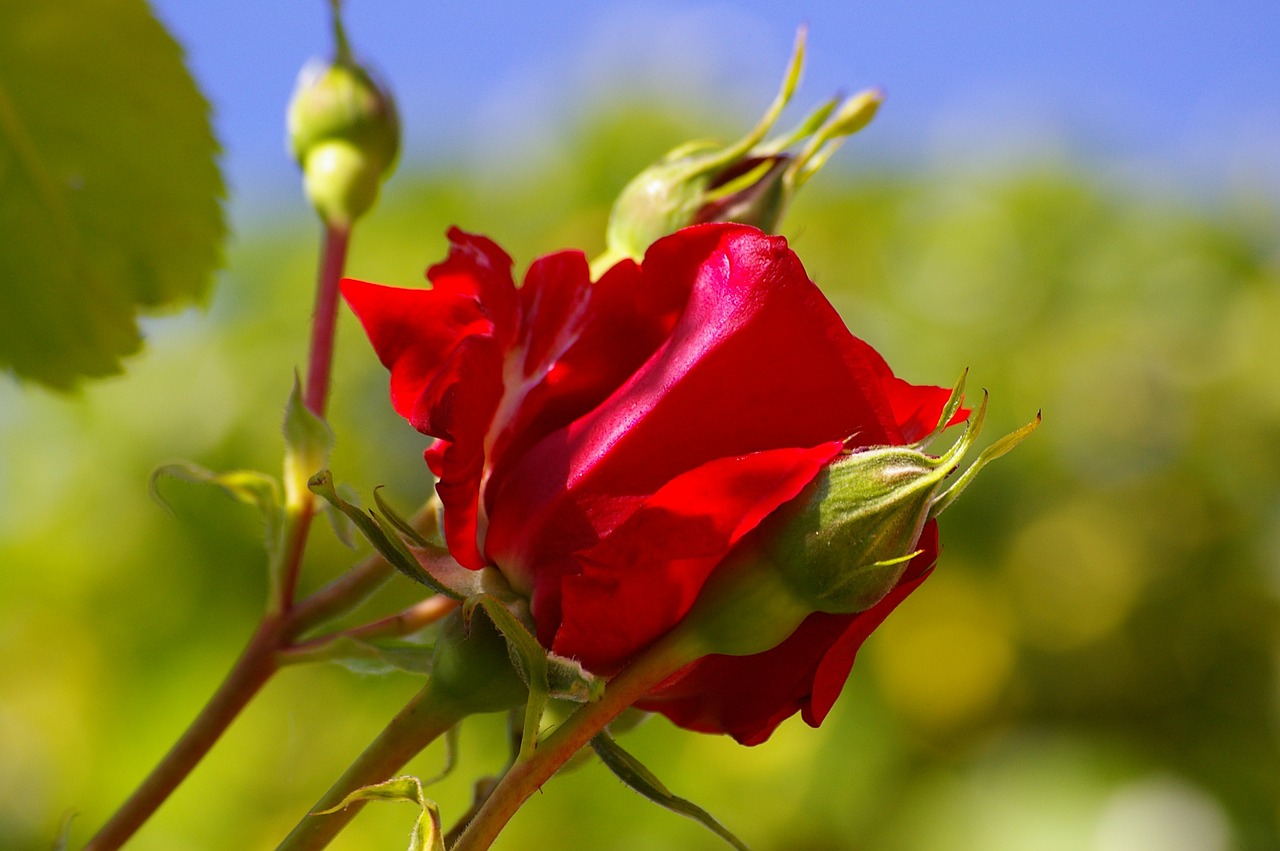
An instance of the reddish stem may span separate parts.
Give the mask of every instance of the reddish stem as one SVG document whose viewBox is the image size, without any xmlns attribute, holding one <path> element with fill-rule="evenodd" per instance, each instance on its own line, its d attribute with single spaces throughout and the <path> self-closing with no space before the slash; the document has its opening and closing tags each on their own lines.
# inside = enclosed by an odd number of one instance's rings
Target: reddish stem
<svg viewBox="0 0 1280 851">
<path fill-rule="evenodd" d="M 313 515 L 312 495 L 307 492 L 287 531 L 284 566 L 279 597 L 269 602 L 269 609 L 232 670 L 196 718 L 147 778 L 86 846 L 86 851 L 111 851 L 126 842 L 159 807 L 197 765 L 243 709 L 279 668 L 277 653 L 288 648 L 291 641 L 307 629 L 355 604 L 392 572 L 382 559 L 370 559 L 304 602 L 294 613 L 294 597 Z M 325 226 L 312 325 L 309 365 L 304 403 L 315 415 L 324 417 L 333 357 L 338 294 L 349 242 L 350 226 L 329 224 Z"/>
<path fill-rule="evenodd" d="M 316 813 L 336 806 L 357 789 L 390 779 L 410 760 L 434 740 L 461 720 L 468 712 L 456 704 L 441 698 L 430 682 L 401 711 L 324 795 L 278 847 L 277 851 L 313 851 L 324 848 L 355 817 L 365 802 L 356 802 L 338 811 L 321 815 Z"/>
<path fill-rule="evenodd" d="M 329 386 L 334 347 L 339 286 L 345 264 L 350 232 L 350 226 L 330 223 L 325 225 L 313 317 L 308 376 L 304 398 L 307 408 L 320 417 L 324 416 Z"/>
<path fill-rule="evenodd" d="M 339 284 L 343 274 L 350 235 L 350 225 L 326 223 L 324 227 L 312 322 L 307 382 L 304 394 L 304 405 L 317 416 L 323 418 L 326 408 L 335 343 Z M 279 590 L 279 598 L 270 602 L 275 612 L 285 613 L 293 606 L 300 571 L 314 511 L 314 496 L 304 491 L 287 534 L 286 553 Z"/>
<path fill-rule="evenodd" d="M 112 851 L 124 844 L 159 807 L 200 761 L 257 692 L 277 670 L 274 653 L 282 640 L 283 622 L 272 619 L 264 619 L 229 674 L 193 722 L 152 772 L 85 847 L 85 851 Z"/>
<path fill-rule="evenodd" d="M 609 682 L 601 701 L 584 705 L 575 712 L 536 748 L 529 758 L 512 765 L 450 851 L 481 851 L 488 848 L 523 803 L 610 722 L 637 700 L 702 654 L 683 644 L 674 633 L 647 651 Z"/>
</svg>

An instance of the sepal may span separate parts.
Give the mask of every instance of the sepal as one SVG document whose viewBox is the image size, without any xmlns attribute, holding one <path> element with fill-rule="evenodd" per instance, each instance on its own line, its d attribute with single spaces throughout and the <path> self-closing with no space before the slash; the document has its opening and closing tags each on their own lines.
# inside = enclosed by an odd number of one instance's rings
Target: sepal
<svg viewBox="0 0 1280 851">
<path fill-rule="evenodd" d="M 602 731 L 591 739 L 591 747 L 601 760 L 623 783 L 649 800 L 675 813 L 692 819 L 702 825 L 739 851 L 749 851 L 747 846 L 705 810 L 692 802 L 672 794 L 661 781 L 635 757 L 619 746 L 609 733 Z"/>
<path fill-rule="evenodd" d="M 543 716 L 552 697 L 583 702 L 599 700 L 605 686 L 604 680 L 590 674 L 575 661 L 548 652 L 542 648 L 526 621 L 527 613 L 524 602 L 515 598 L 509 603 L 491 594 L 479 594 L 466 600 L 461 609 L 463 621 L 469 623 L 476 608 L 481 608 L 506 641 L 510 662 L 528 690 L 519 755 L 520 759 L 528 758 L 535 748 Z M 512 606 L 521 610 L 521 616 L 512 610 Z"/>
<path fill-rule="evenodd" d="M 389 563 L 404 575 L 458 601 L 486 590 L 492 582 L 502 580 L 493 570 L 470 571 L 458 564 L 445 549 L 420 538 L 427 546 L 410 546 L 402 536 L 401 527 L 409 525 L 400 517 L 395 523 L 372 509 L 364 510 L 342 498 L 337 491 L 330 471 L 324 469 L 309 480 L 308 486 L 312 492 L 322 497 L 348 517 L 362 534 Z"/>
<path fill-rule="evenodd" d="M 322 811 L 316 811 L 311 815 L 325 815 L 337 812 L 356 802 L 381 801 L 406 802 L 414 804 L 421 809 L 411 834 L 408 851 L 446 851 L 438 806 L 424 795 L 422 782 L 415 776 L 401 776 L 380 783 L 362 787 L 352 792 L 336 806 Z"/>
<path fill-rule="evenodd" d="M 1009 451 L 1036 428 L 1040 417 L 992 445 L 947 489 L 945 483 L 980 435 L 988 404 L 986 394 L 971 415 L 963 435 L 939 457 L 928 454 L 923 448 L 936 439 L 961 410 L 965 379 L 962 374 L 933 431 L 921 441 L 904 446 L 881 446 L 854 452 L 832 463 L 797 501 L 774 522 L 780 527 L 768 540 L 765 557 L 776 565 L 795 596 L 811 604 L 815 611 L 849 615 L 869 609 L 897 585 L 913 556 L 926 522 L 938 515 L 989 461 Z"/>
<path fill-rule="evenodd" d="M 399 671 L 420 675 L 428 675 L 432 672 L 435 652 L 434 644 L 399 640 L 368 641 L 354 636 L 340 635 L 326 642 L 319 648 L 302 652 L 291 652 L 282 656 L 282 664 L 294 664 L 316 662 L 332 662 L 361 675 L 379 675 Z"/>
<path fill-rule="evenodd" d="M 442 621 L 436 641 L 432 675 L 428 687 L 436 697 L 455 706 L 468 715 L 499 711 L 518 706 L 525 702 L 527 687 L 514 664 L 508 641 L 492 619 L 487 617 L 475 618 L 461 606 Z"/>
<path fill-rule="evenodd" d="M 692 609 L 674 634 L 692 659 L 709 653 L 745 657 L 777 647 L 812 613 L 855 614 L 871 609 L 903 581 L 908 567 L 923 550 L 918 546 L 926 524 L 945 508 L 987 463 L 1012 449 L 1038 427 L 1040 417 L 991 445 L 947 488 L 946 483 L 980 435 L 987 408 L 987 395 L 970 415 L 963 435 L 938 457 L 924 449 L 961 415 L 965 376 L 961 376 L 931 433 L 917 443 L 873 447 L 852 451 L 830 463 L 794 500 L 774 513 L 712 573 Z"/>
</svg>

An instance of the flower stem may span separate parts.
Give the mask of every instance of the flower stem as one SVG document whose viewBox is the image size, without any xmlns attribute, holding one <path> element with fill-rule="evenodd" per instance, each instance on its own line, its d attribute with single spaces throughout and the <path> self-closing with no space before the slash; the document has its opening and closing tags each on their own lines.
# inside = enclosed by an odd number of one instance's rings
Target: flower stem
<svg viewBox="0 0 1280 851">
<path fill-rule="evenodd" d="M 454 701 L 444 700 L 429 682 L 401 711 L 322 797 L 278 847 L 277 851 L 313 851 L 324 848 L 350 822 L 363 806 L 363 802 L 356 802 L 336 812 L 320 815 L 314 813 L 337 806 L 352 792 L 362 787 L 388 780 L 424 748 L 459 722 L 468 712 Z"/>
<path fill-rule="evenodd" d="M 236 663 L 210 700 L 144 781 L 90 841 L 85 851 L 112 851 L 130 839 L 203 758 L 248 703 L 280 667 L 279 654 L 289 649 L 294 639 L 316 625 L 354 608 L 395 572 L 381 557 L 372 557 L 295 606 L 296 587 L 313 514 L 309 491 L 304 504 L 294 513 L 287 533 L 286 560 L 279 596 L 270 601 L 269 608 Z M 333 356 L 339 281 L 342 277 L 350 234 L 350 226 L 329 224 L 325 227 L 311 334 L 309 367 L 304 403 L 315 414 L 323 417 Z"/>
<path fill-rule="evenodd" d="M 337 307 L 340 281 L 344 270 L 351 226 L 328 222 L 324 227 L 312 321 L 307 380 L 303 398 L 305 406 L 318 417 L 324 418 L 328 394 L 335 339 Z M 280 613 L 287 612 L 293 604 L 314 510 L 314 496 L 307 490 L 300 494 L 300 502 L 287 531 L 284 568 L 281 574 L 278 599 L 270 601 L 271 611 Z"/>
<path fill-rule="evenodd" d="M 450 614 L 458 605 L 457 601 L 443 595 L 438 594 L 429 597 L 400 612 L 370 623 L 294 644 L 280 651 L 277 658 L 281 667 L 311 661 L 323 661 L 328 659 L 331 650 L 341 638 L 350 638 L 368 641 L 384 638 L 405 636 L 423 629 Z"/>
<path fill-rule="evenodd" d="M 350 225 L 327 223 L 324 229 L 321 260 L 318 273 L 312 328 L 308 375 L 304 399 L 307 408 L 320 417 L 324 416 L 329 386 L 334 347 L 339 284 L 344 270 L 350 234 Z"/>
<path fill-rule="evenodd" d="M 264 618 L 233 668 L 193 722 L 152 772 L 85 847 L 85 851 L 111 851 L 118 848 L 132 836 L 194 768 L 257 692 L 276 671 L 275 650 L 281 642 L 283 622 Z"/>
<path fill-rule="evenodd" d="M 596 702 L 583 705 L 541 743 L 527 759 L 515 763 L 501 780 L 450 851 L 482 851 L 489 847 L 522 804 L 562 766 L 610 722 L 644 695 L 689 664 L 700 655 L 675 632 L 645 652 L 609 682 L 602 698 Z"/>
</svg>

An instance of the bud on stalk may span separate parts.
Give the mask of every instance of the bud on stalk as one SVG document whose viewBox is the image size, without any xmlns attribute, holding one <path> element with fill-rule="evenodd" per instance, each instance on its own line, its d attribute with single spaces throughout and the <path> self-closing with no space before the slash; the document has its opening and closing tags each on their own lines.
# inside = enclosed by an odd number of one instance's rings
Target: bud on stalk
<svg viewBox="0 0 1280 851">
<path fill-rule="evenodd" d="M 669 152 L 663 159 L 641 172 L 623 189 L 612 210 L 606 236 L 606 252 L 595 265 L 597 273 L 618 260 L 628 257 L 639 260 L 652 242 L 689 225 L 710 222 L 734 222 L 755 226 L 768 233 L 776 233 L 785 210 L 799 188 L 821 168 L 845 139 L 870 123 L 884 97 L 879 90 L 867 90 L 847 99 L 831 98 L 808 116 L 796 129 L 771 139 L 764 139 L 790 100 L 799 81 L 804 55 L 804 33 L 801 29 L 780 91 L 757 126 L 731 146 L 709 141 L 692 141 Z M 801 145 L 795 154 L 787 150 Z"/>
<path fill-rule="evenodd" d="M 288 144 L 290 152 L 302 169 L 307 195 L 326 224 L 347 226 L 368 211 L 375 201 L 381 184 L 393 167 L 399 149 L 399 122 L 393 99 L 387 89 L 352 56 L 335 11 L 335 28 L 338 44 L 337 57 L 330 61 L 314 60 L 302 69 L 288 112 Z"/>
</svg>

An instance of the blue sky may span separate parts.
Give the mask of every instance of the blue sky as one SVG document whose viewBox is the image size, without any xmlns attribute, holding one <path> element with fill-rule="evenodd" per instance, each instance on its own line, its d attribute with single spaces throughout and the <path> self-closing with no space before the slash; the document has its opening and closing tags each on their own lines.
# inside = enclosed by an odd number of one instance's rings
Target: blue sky
<svg viewBox="0 0 1280 851">
<path fill-rule="evenodd" d="M 631 87 L 697 104 L 724 105 L 749 120 L 771 97 L 798 23 L 809 25 L 809 63 L 797 103 L 804 107 L 838 91 L 880 85 L 890 95 L 882 114 L 858 142 L 861 155 L 905 166 L 946 161 L 987 164 L 1039 157 L 1080 158 L 1106 175 L 1117 173 L 1213 191 L 1262 186 L 1280 196 L 1280 3 L 1275 0 L 1125 0 L 1045 3 L 986 0 L 967 2 L 696 2 L 692 0 L 515 3 L 493 0 L 424 2 L 347 0 L 348 29 L 359 53 L 377 64 L 396 92 L 404 118 L 408 162 L 455 156 L 494 157 L 554 139 L 556 121 L 597 96 Z M 212 102 L 236 210 L 297 183 L 283 151 L 282 114 L 298 68 L 311 56 L 329 51 L 325 0 L 213 3 L 190 0 L 152 0 L 160 15 L 187 49 L 194 72 Z"/>
</svg>

